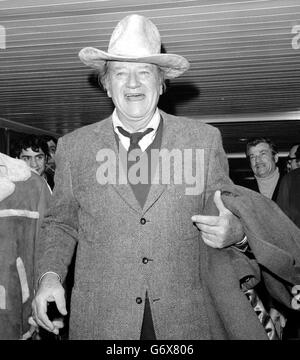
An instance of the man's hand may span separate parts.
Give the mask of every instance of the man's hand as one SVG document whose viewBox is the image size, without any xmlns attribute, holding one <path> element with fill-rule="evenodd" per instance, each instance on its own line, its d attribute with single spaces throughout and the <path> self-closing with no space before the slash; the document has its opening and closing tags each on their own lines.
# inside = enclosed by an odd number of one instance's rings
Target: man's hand
<svg viewBox="0 0 300 360">
<path fill-rule="evenodd" d="M 219 190 L 214 193 L 214 202 L 217 207 L 219 211 L 219 216 L 196 215 L 192 216 L 192 220 L 200 231 L 201 231 L 203 240 L 207 245 L 216 248 L 222 248 L 227 247 L 241 241 L 244 235 L 243 228 L 241 223 L 239 219 L 229 210 L 225 207 L 221 198 L 221 193 Z"/>
<path fill-rule="evenodd" d="M 58 310 L 62 315 L 67 315 L 66 305 L 63 286 L 61 284 L 57 275 L 52 273 L 48 273 L 41 280 L 38 290 L 32 303 L 33 317 L 37 324 L 50 332 L 52 332 L 58 336 L 59 330 L 62 326 L 62 322 L 55 321 L 55 320 L 51 322 L 47 315 L 47 306 L 49 302 L 55 302 Z"/>
</svg>

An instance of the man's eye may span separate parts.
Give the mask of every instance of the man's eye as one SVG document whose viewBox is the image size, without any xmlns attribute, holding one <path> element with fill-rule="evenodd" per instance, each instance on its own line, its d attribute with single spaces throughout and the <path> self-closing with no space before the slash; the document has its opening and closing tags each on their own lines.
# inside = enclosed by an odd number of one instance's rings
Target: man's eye
<svg viewBox="0 0 300 360">
<path fill-rule="evenodd" d="M 25 161 L 28 161 L 30 159 L 28 157 L 24 156 L 22 156 L 21 159 Z"/>
</svg>

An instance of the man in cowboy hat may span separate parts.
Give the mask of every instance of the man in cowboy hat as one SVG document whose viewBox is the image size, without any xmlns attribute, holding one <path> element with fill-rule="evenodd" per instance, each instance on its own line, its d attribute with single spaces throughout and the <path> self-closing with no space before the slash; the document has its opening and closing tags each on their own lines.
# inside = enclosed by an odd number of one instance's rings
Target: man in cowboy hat
<svg viewBox="0 0 300 360">
<path fill-rule="evenodd" d="M 212 315 L 213 306 L 202 279 L 205 264 L 198 259 L 209 248 L 218 251 L 222 248 L 234 249 L 235 256 L 242 256 L 248 245 L 240 219 L 224 206 L 219 189 L 223 186 L 232 184 L 228 176 L 228 166 L 219 131 L 213 127 L 194 120 L 172 116 L 158 109 L 157 104 L 164 87 L 164 80 L 178 77 L 190 67 L 188 61 L 180 55 L 160 53 L 161 45 L 159 32 L 151 20 L 139 15 L 129 15 L 119 22 L 112 35 L 107 52 L 92 48 L 83 48 L 78 55 L 84 63 L 98 70 L 104 87 L 116 108 L 108 119 L 79 129 L 59 139 L 56 155 L 57 166 L 53 202 L 43 229 L 37 275 L 38 288 L 33 305 L 33 314 L 37 324 L 57 334 L 58 329 L 46 314 L 48 302 L 55 302 L 61 314 L 67 314 L 62 284 L 76 246 L 75 277 L 70 309 L 70 339 L 203 339 L 222 338 L 239 337 L 240 329 L 233 335 L 233 330 L 225 331 L 218 314 Z M 240 314 L 235 318 L 246 331 L 241 337 L 268 338 L 245 295 L 240 295 L 242 304 L 251 310 L 255 329 L 242 325 Z M 220 279 L 207 276 L 212 286 L 223 286 L 225 296 L 231 296 L 230 288 L 223 285 L 224 270 Z M 216 214 L 201 215 L 211 194 Z M 193 189 L 190 175 L 196 172 L 200 182 Z M 170 176 L 167 180 L 163 172 L 167 167 Z M 228 316 L 228 327 L 233 325 L 232 317 Z M 169 155 L 162 160 L 162 154 Z"/>
</svg>

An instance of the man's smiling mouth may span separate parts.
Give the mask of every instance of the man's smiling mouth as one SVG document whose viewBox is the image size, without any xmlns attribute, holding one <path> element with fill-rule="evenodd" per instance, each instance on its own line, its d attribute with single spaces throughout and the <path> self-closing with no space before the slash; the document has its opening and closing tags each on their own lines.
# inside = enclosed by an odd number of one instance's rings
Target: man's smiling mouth
<svg viewBox="0 0 300 360">
<path fill-rule="evenodd" d="M 125 98 L 130 101 L 134 101 L 141 100 L 145 98 L 145 95 L 141 93 L 138 93 L 134 94 L 127 94 L 126 93 Z"/>
</svg>

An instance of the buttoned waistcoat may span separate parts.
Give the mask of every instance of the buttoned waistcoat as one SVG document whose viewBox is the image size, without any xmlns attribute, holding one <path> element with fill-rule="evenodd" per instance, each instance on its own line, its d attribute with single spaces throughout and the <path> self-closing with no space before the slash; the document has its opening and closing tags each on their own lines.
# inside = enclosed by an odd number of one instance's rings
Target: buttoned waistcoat
<svg viewBox="0 0 300 360">
<path fill-rule="evenodd" d="M 115 139 L 111 117 L 95 124 L 87 126 L 65 136 L 59 140 L 57 154 L 57 166 L 54 191 L 50 210 L 44 222 L 39 252 L 38 276 L 48 271 L 55 271 L 64 279 L 75 247 L 77 243 L 74 287 L 72 292 L 70 330 L 70 339 L 139 339 L 144 307 L 144 294 L 148 291 L 157 339 L 210 339 L 210 331 L 203 300 L 199 259 L 199 232 L 190 219 L 192 215 L 201 213 L 207 195 L 222 184 L 229 183 L 228 166 L 219 131 L 215 128 L 196 120 L 171 116 L 161 111 L 163 122 L 162 148 L 177 158 L 171 163 L 170 182 L 162 178 L 161 167 L 157 166 L 159 177 L 159 184 L 152 184 L 143 210 L 137 201 L 129 184 L 119 184 L 117 175 L 114 182 L 114 171 L 119 172 L 118 146 Z M 192 175 L 197 176 L 202 185 L 200 191 L 190 195 Z M 101 183 L 105 174 L 111 177 L 107 184 Z"/>
</svg>

